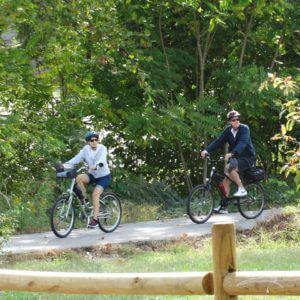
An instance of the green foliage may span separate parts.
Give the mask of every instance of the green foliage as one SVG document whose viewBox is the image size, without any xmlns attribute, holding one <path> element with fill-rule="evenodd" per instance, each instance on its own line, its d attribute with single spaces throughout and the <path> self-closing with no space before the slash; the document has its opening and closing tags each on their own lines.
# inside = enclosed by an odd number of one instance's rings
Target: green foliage
<svg viewBox="0 0 300 300">
<path fill-rule="evenodd" d="M 155 204 L 165 209 L 174 207 L 175 206 L 181 206 L 183 203 L 183 199 L 168 185 L 162 181 L 153 180 L 150 184 L 144 178 L 140 176 L 141 177 L 132 177 L 129 179 L 118 180 L 113 187 L 114 191 L 118 193 L 123 200 L 125 202 L 129 201 L 138 204 L 148 203 L 149 204 Z"/>
<path fill-rule="evenodd" d="M 271 172 L 277 172 L 287 160 L 292 166 L 286 172 L 294 172 L 297 164 L 293 161 L 292 146 L 281 139 L 276 141 L 269 140 L 281 129 L 298 141 L 299 135 L 296 116 L 298 105 L 281 91 L 279 86 L 258 91 L 269 70 L 295 76 L 299 49 L 298 33 L 299 23 L 299 1 L 200 1 L 189 0 L 183 1 L 85 1 L 78 3 L 66 1 L 16 1 L 2 0 L 0 5 L 0 108 L 6 115 L 0 118 L 0 191 L 18 201 L 19 230 L 32 227 L 27 221 L 32 216 L 46 225 L 46 211 L 54 198 L 51 168 L 55 162 L 67 160 L 81 148 L 83 132 L 89 127 L 103 131 L 106 135 L 103 142 L 112 152 L 113 172 L 118 185 L 127 182 L 120 190 L 123 196 L 126 192 L 126 185 L 136 186 L 137 178 L 144 178 L 145 183 L 137 185 L 146 189 L 148 194 L 139 195 L 140 199 L 155 199 L 156 204 L 170 206 L 186 196 L 189 186 L 199 183 L 203 169 L 198 152 L 224 128 L 226 111 L 234 107 L 242 112 L 242 121 L 249 125 L 260 162 Z M 282 122 L 277 119 L 283 103 L 285 103 L 287 122 Z M 7 31 L 15 34 L 10 42 L 4 38 Z M 135 199 L 133 193 L 128 199 Z"/>
<path fill-rule="evenodd" d="M 14 230 L 17 221 L 15 217 L 14 211 L 9 211 L 11 212 L 6 211 L 8 212 L 1 212 L 0 217 L 0 249 L 4 242 L 8 240 L 10 235 L 14 232 Z"/>
<path fill-rule="evenodd" d="M 284 97 L 281 102 L 282 107 L 281 116 L 284 116 L 285 122 L 284 124 L 281 124 L 281 132 L 273 136 L 272 140 L 278 140 L 282 141 L 282 151 L 285 152 L 284 163 L 282 169 L 285 173 L 287 177 L 290 173 L 295 174 L 295 182 L 298 190 L 300 187 L 300 183 L 299 179 L 300 173 L 299 167 L 300 161 L 300 153 L 299 132 L 298 127 L 300 123 L 300 112 L 299 99 L 295 96 L 299 92 L 299 88 L 295 81 L 293 81 L 291 76 L 289 76 L 284 79 L 277 77 L 276 78 L 276 74 L 269 74 L 268 80 L 263 83 L 261 87 L 261 90 L 270 88 L 269 86 L 280 91 Z"/>
<path fill-rule="evenodd" d="M 270 177 L 266 183 L 264 185 L 267 197 L 267 204 L 270 208 L 271 207 L 275 205 L 281 207 L 283 207 L 291 205 L 295 205 L 299 204 L 300 194 L 300 192 L 292 188 L 292 182 L 287 182 L 284 178 L 276 177 Z"/>
</svg>

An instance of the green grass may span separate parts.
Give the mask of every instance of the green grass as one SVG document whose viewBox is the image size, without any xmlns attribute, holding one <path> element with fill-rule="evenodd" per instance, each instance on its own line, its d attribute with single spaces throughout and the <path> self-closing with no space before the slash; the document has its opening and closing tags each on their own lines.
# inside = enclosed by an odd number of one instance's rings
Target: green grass
<svg viewBox="0 0 300 300">
<path fill-rule="evenodd" d="M 105 257 L 104 253 L 94 252 L 90 252 L 81 254 L 69 252 L 56 257 L 51 257 L 41 260 L 35 260 L 19 261 L 2 265 L 3 268 L 48 271 L 93 272 L 153 272 L 194 271 L 205 271 L 212 270 L 211 251 L 210 241 L 206 240 L 204 244 L 203 243 L 195 244 L 182 242 L 175 244 L 162 246 L 160 250 L 143 251 L 138 248 L 127 247 L 111 252 L 110 257 Z M 237 250 L 239 270 L 300 270 L 300 245 L 285 245 L 281 244 L 275 248 L 272 242 L 269 247 L 265 246 L 261 248 L 253 243 L 249 245 L 240 245 Z M 60 295 L 36 293 L 6 292 L 0 298 L 7 299 L 161 299 L 199 299 L 199 297 L 186 296 L 168 297 L 164 296 L 160 297 L 156 296 L 135 296 L 120 297 L 104 296 Z M 265 297 L 267 299 L 296 299 L 291 297 Z M 264 299 L 264 297 L 254 298 L 256 297 L 240 297 L 240 299 Z M 201 297 L 201 299 L 214 299 L 211 297 Z"/>
<path fill-rule="evenodd" d="M 95 249 L 78 253 L 74 252 L 68 252 L 55 256 L 50 256 L 38 259 L 16 259 L 2 263 L 2 268 L 29 270 L 52 271 L 87 272 L 169 272 L 208 271 L 212 270 L 211 238 L 201 240 L 184 238 L 180 240 L 167 243 L 156 243 L 136 245 L 114 246 L 105 246 L 99 249 Z M 300 216 L 299 208 L 289 209 L 289 213 L 250 231 L 246 231 L 238 235 L 237 260 L 238 270 L 300 270 L 300 230 L 299 226 Z M 126 296 L 64 295 L 37 293 L 11 292 L 0 293 L 0 299 L 109 299 L 120 299 L 124 300 L 133 299 L 155 299 L 159 300 L 166 299 L 213 299 L 213 296 Z M 268 300 L 291 299 L 297 299 L 297 297 L 269 296 L 240 296 L 239 299 L 264 299 Z"/>
</svg>

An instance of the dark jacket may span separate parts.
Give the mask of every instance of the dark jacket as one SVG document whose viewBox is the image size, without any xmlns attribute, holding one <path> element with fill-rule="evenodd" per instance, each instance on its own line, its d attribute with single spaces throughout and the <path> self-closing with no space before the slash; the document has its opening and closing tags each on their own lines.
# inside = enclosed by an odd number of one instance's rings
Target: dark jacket
<svg viewBox="0 0 300 300">
<path fill-rule="evenodd" d="M 214 140 L 205 150 L 211 153 L 220 148 L 224 146 L 226 142 L 229 144 L 229 152 L 233 154 L 237 158 L 245 157 L 250 158 L 254 158 L 256 154 L 255 155 L 255 150 L 250 137 L 250 131 L 248 126 L 244 124 L 240 124 L 239 127 L 238 132 L 235 139 L 231 131 L 231 125 L 227 126 L 218 139 Z"/>
</svg>

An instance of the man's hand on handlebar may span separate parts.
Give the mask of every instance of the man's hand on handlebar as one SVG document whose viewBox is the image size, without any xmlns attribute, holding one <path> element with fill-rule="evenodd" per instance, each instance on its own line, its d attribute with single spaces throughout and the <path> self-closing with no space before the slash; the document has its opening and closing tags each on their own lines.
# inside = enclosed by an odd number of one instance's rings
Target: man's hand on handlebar
<svg viewBox="0 0 300 300">
<path fill-rule="evenodd" d="M 100 162 L 101 163 L 99 163 L 96 165 L 89 168 L 89 170 L 92 170 L 90 171 L 95 170 L 96 170 L 100 167 L 103 167 L 104 165 L 104 164 Z"/>
<path fill-rule="evenodd" d="M 232 153 L 228 153 L 226 154 L 225 155 L 225 160 L 227 163 L 229 159 L 233 156 Z"/>
<path fill-rule="evenodd" d="M 65 171 L 64 170 L 64 165 L 62 164 L 56 164 L 55 167 L 55 169 L 57 173 Z"/>
<path fill-rule="evenodd" d="M 202 151 L 201 152 L 201 157 L 204 158 L 209 155 L 208 151 L 204 150 Z"/>
</svg>

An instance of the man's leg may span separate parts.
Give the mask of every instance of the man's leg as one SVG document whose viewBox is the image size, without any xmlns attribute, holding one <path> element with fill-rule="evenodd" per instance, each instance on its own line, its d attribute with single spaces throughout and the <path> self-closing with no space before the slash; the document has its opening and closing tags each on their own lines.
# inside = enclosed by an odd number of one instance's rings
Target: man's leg
<svg viewBox="0 0 300 300">
<path fill-rule="evenodd" d="M 227 198 L 230 192 L 230 187 L 231 181 L 227 178 L 225 177 L 223 181 L 223 185 L 225 190 L 226 196 Z M 229 174 L 225 174 L 228 176 L 229 178 Z"/>
<path fill-rule="evenodd" d="M 78 186 L 82 193 L 84 198 L 86 199 L 87 198 L 85 185 L 89 183 L 90 179 L 89 181 L 89 176 L 86 174 L 81 174 L 77 176 L 76 179 L 77 186 Z"/>
<path fill-rule="evenodd" d="M 223 180 L 223 184 L 225 189 L 226 195 L 227 196 L 229 195 L 230 191 L 230 186 L 231 182 L 230 179 L 228 179 L 231 178 L 229 174 L 229 166 L 227 163 L 224 169 L 224 174 L 229 177 L 230 178 L 227 178 L 225 177 Z"/>
<path fill-rule="evenodd" d="M 98 218 L 99 214 L 100 204 L 99 202 L 100 196 L 104 190 L 100 185 L 97 185 L 94 190 L 92 194 L 93 206 L 93 217 L 96 221 Z"/>
<path fill-rule="evenodd" d="M 227 200 L 222 197 L 221 198 L 220 204 L 218 207 L 214 208 L 214 212 L 217 213 L 228 213 L 228 211 L 226 209 L 227 204 Z M 230 186 L 231 182 L 230 179 L 229 179 L 225 177 L 222 182 L 223 186 L 225 190 L 225 195 L 227 198 L 230 192 Z M 228 170 L 228 166 L 226 165 L 224 169 L 224 174 L 229 177 Z"/>
<path fill-rule="evenodd" d="M 235 182 L 238 187 L 238 191 L 233 195 L 236 197 L 242 197 L 247 195 L 247 192 L 243 185 L 238 172 L 236 169 L 235 169 L 230 172 L 229 177 Z"/>
<path fill-rule="evenodd" d="M 236 183 L 239 188 L 243 188 L 243 185 L 238 172 L 236 171 L 238 170 L 232 170 L 230 174 L 229 175 L 230 178 Z"/>
</svg>

